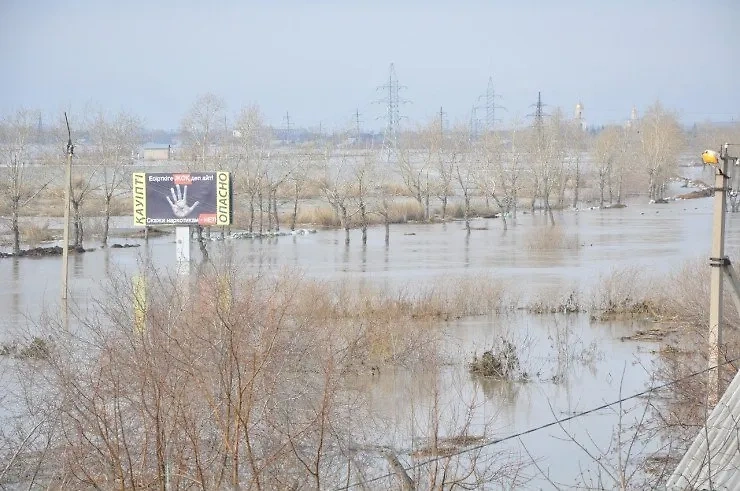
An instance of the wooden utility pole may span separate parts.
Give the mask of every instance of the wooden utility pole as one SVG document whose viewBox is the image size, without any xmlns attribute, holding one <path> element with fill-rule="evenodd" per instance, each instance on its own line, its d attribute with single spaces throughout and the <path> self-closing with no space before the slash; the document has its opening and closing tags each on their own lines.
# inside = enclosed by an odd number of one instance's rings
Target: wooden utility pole
<svg viewBox="0 0 740 491">
<path fill-rule="evenodd" d="M 62 246 L 63 251 L 62 270 L 62 280 L 61 297 L 66 306 L 68 291 L 68 266 L 69 232 L 70 192 L 71 194 L 71 166 L 74 149 L 74 145 L 72 144 L 70 126 L 65 112 L 64 114 L 68 132 L 68 140 L 66 148 L 67 157 L 66 162 L 64 205 L 63 243 Z"/>
</svg>

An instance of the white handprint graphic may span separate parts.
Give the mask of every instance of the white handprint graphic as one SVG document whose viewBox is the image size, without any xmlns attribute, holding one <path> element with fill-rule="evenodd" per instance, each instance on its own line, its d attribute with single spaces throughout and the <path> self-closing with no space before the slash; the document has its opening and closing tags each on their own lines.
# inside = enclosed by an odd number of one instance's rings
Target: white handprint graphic
<svg viewBox="0 0 740 491">
<path fill-rule="evenodd" d="M 182 191 L 180 185 L 177 183 L 176 188 L 170 188 L 172 199 L 167 195 L 167 200 L 169 203 L 175 216 L 179 218 L 183 218 L 187 216 L 194 210 L 199 203 L 197 200 L 192 206 L 187 206 L 187 185 L 184 185 Z"/>
</svg>

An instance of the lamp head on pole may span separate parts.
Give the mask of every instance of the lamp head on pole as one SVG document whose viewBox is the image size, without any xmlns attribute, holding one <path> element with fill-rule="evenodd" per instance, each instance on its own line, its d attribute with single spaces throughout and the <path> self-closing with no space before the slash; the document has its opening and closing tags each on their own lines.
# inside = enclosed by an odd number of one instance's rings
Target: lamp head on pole
<svg viewBox="0 0 740 491">
<path fill-rule="evenodd" d="M 714 165 L 714 166 L 718 165 L 720 158 L 720 153 L 716 151 L 707 149 L 702 154 L 702 162 L 706 165 Z"/>
</svg>

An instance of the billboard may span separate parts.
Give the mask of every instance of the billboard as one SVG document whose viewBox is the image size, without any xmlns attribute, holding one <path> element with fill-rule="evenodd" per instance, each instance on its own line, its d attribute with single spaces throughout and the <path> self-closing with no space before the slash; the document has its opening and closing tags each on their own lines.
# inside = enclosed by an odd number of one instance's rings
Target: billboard
<svg viewBox="0 0 740 491">
<path fill-rule="evenodd" d="M 175 225 L 223 226 L 232 224 L 231 178 L 229 172 L 193 172 L 189 173 L 133 173 L 132 181 L 133 187 L 133 202 L 134 226 Z"/>
</svg>

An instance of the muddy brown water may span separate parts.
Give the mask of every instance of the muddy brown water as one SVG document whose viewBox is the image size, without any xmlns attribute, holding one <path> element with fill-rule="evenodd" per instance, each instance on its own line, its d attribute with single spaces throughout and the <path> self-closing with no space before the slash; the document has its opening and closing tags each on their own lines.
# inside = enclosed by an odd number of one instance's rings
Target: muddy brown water
<svg viewBox="0 0 740 491">
<path fill-rule="evenodd" d="M 710 246 L 712 199 L 675 201 L 663 205 L 631 204 L 625 209 L 569 211 L 555 214 L 558 227 L 564 231 L 565 247 L 556 248 L 536 246 L 549 227 L 545 216 L 522 214 L 504 233 L 500 219 L 474 220 L 471 235 L 466 235 L 462 221 L 443 224 L 409 224 L 392 226 L 390 246 L 385 247 L 383 227 L 370 228 L 367 246 L 360 244 L 360 231 L 352 231 L 350 245 L 345 247 L 343 230 L 322 230 L 313 234 L 257 240 L 253 239 L 214 241 L 210 245 L 214 255 L 232 252 L 246 271 L 285 271 L 328 280 L 350 279 L 407 288 L 453 277 L 485 274 L 506 279 L 524 292 L 559 291 L 590 286 L 614 268 L 638 267 L 657 275 L 673 272 L 687 260 L 708 258 Z M 634 326 L 626 323 L 592 324 L 587 315 L 533 315 L 519 312 L 503 316 L 468 318 L 440 325 L 449 361 L 433 371 L 384 370 L 361 384 L 378 414 L 392 422 L 394 430 L 386 434 L 387 443 L 408 449 L 410 436 L 420 437 L 417 423 L 432 402 L 432 387 L 439 387 L 447 408 L 473 401 L 479 405 L 471 429 L 482 432 L 487 421 L 488 437 L 505 437 L 602 404 L 639 391 L 651 383 L 650 372 L 657 343 L 620 341 L 620 337 L 633 331 Z M 0 341 L 11 337 L 44 309 L 58 309 L 61 273 L 61 258 L 0 259 L 0 312 Z M 149 240 L 119 239 L 114 242 L 140 243 L 140 248 L 98 250 L 70 258 L 71 299 L 84 306 L 108 275 L 118 271 L 133 273 L 144 258 L 165 269 L 174 268 L 174 235 Z M 561 428 L 554 426 L 489 447 L 511 450 L 529 461 L 528 451 L 554 481 L 570 486 L 596 468 L 590 458 L 567 438 Z M 521 358 L 533 378 L 527 383 L 505 383 L 470 376 L 466 364 L 474 353 L 482 353 L 504 331 L 526 346 Z M 564 424 L 581 441 L 605 452 L 619 424 L 618 410 L 605 409 Z M 727 214 L 727 252 L 740 251 L 740 214 Z M 569 357 L 558 356 L 557 340 L 568 334 Z M 540 475 L 525 487 L 533 489 L 548 485 Z M 192 248 L 195 261 L 200 257 L 195 243 Z"/>
</svg>

